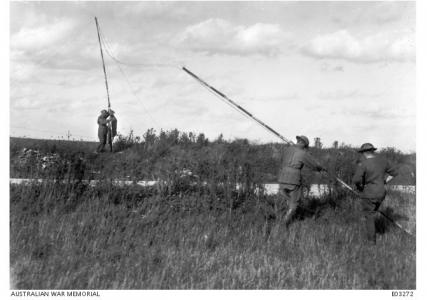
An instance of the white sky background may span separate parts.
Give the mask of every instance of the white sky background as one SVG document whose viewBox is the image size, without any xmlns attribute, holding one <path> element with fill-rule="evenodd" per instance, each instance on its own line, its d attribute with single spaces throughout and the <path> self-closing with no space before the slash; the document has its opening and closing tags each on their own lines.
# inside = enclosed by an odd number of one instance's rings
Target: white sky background
<svg viewBox="0 0 427 300">
<path fill-rule="evenodd" d="M 261 142 L 280 141 L 220 101 L 177 67 L 183 64 L 289 139 L 303 133 L 310 138 L 320 137 L 325 146 L 330 146 L 334 140 L 358 146 L 367 141 L 379 147 L 392 146 L 404 151 L 416 151 L 415 59 L 415 4 L 411 2 L 214 2 L 31 2 L 27 3 L 11 2 L 10 7 L 10 131 L 12 136 L 52 137 L 65 136 L 68 129 L 75 138 L 96 139 L 96 120 L 100 110 L 106 107 L 106 94 L 96 31 L 93 16 L 97 15 L 103 33 L 109 42 L 113 53 L 118 59 L 134 66 L 122 66 L 137 97 L 131 91 L 116 63 L 105 53 L 112 105 L 119 120 L 119 131 L 126 135 L 131 128 L 140 136 L 150 127 L 202 132 L 212 139 L 223 133 L 225 138 L 243 137 Z M 176 67 L 155 66 L 160 63 Z"/>
</svg>

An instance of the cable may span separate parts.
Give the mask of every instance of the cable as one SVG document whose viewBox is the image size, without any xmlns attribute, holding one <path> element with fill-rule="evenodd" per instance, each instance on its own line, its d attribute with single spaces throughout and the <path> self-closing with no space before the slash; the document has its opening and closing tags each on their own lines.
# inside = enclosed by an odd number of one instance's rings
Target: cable
<svg viewBox="0 0 427 300">
<path fill-rule="evenodd" d="M 106 52 L 117 64 L 129 66 L 133 67 L 135 66 L 152 67 L 156 67 L 163 68 L 161 67 L 171 68 L 175 68 L 179 69 L 180 67 L 177 65 L 170 63 L 130 63 L 124 62 L 120 60 L 111 53 L 113 52 L 107 39 L 101 30 L 101 34 L 105 47 L 106 45 Z"/>
<path fill-rule="evenodd" d="M 128 85 L 131 92 L 141 105 L 143 109 L 145 112 L 153 122 L 154 123 L 159 127 L 161 127 L 158 123 L 151 115 L 148 110 L 144 105 L 142 101 L 139 98 L 133 88 L 127 75 L 122 68 L 119 63 L 115 60 L 114 56 L 110 53 L 109 46 L 108 46 L 104 36 L 101 30 L 101 40 L 103 44 L 105 47 L 107 55 L 109 55 L 117 65 L 118 66 L 119 70 L 125 79 Z"/>
<path fill-rule="evenodd" d="M 161 128 L 160 124 L 153 118 L 149 112 L 145 107 L 142 102 L 134 91 L 134 90 L 127 75 L 122 68 L 120 64 L 120 61 L 114 57 L 114 55 L 110 52 L 113 52 L 110 47 L 107 40 L 106 39 L 102 32 L 101 30 L 101 41 L 105 48 L 107 55 L 111 57 L 116 64 L 119 69 L 119 70 L 125 79 L 128 85 L 130 90 L 134 96 L 141 104 L 144 110 L 149 117 L 157 126 L 157 127 Z M 165 148 L 162 152 L 157 155 L 161 156 L 175 144 L 175 141 L 173 141 L 168 144 L 167 144 Z M 149 65 L 152 66 L 154 65 Z"/>
</svg>

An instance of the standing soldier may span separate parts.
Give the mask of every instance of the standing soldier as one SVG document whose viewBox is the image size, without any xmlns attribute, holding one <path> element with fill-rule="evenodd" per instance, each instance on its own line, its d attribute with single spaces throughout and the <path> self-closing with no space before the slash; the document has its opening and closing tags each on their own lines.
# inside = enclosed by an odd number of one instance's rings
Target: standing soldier
<svg viewBox="0 0 427 300">
<path fill-rule="evenodd" d="M 113 110 L 109 109 L 108 112 L 109 116 L 107 120 L 109 122 L 108 126 L 107 137 L 107 142 L 109 146 L 110 150 L 110 152 L 113 152 L 113 145 L 112 145 L 114 137 L 117 135 L 117 120 L 115 116 L 115 112 Z"/>
<path fill-rule="evenodd" d="M 104 148 L 106 143 L 108 130 L 108 126 L 109 120 L 108 122 L 107 118 L 109 114 L 106 110 L 102 110 L 100 115 L 97 120 L 98 126 L 98 132 L 99 144 L 96 151 L 98 153 L 104 152 Z"/>
<path fill-rule="evenodd" d="M 313 170 L 321 171 L 325 170 L 314 158 L 308 151 L 309 141 L 307 137 L 302 135 L 296 137 L 297 141 L 296 145 L 293 145 L 285 149 L 282 156 L 282 167 L 278 177 L 280 193 L 285 198 L 288 205 L 288 210 L 284 218 L 286 227 L 288 227 L 296 213 L 297 208 L 301 205 L 302 197 L 302 178 L 301 171 L 304 166 L 306 166 Z M 281 200 L 280 206 L 284 203 Z"/>
<path fill-rule="evenodd" d="M 391 164 L 388 160 L 381 156 L 378 156 L 375 152 L 376 148 L 371 143 L 364 143 L 358 151 L 358 152 L 362 154 L 362 159 L 358 165 L 353 178 L 353 183 L 361 193 L 362 203 L 362 212 L 365 224 L 365 232 L 367 240 L 372 244 L 376 244 L 376 233 L 375 222 L 376 214 L 380 206 L 386 195 L 385 184 L 389 182 L 393 177 L 398 175 L 397 167 L 391 165 Z M 387 173 L 389 176 L 385 177 Z"/>
</svg>

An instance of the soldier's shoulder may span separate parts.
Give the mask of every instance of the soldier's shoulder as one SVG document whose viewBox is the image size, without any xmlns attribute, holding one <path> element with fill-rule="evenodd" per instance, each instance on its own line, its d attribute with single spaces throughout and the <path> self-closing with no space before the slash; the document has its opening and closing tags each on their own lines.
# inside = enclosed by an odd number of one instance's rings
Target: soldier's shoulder
<svg viewBox="0 0 427 300">
<path fill-rule="evenodd" d="M 355 162 L 357 167 L 362 168 L 364 167 L 369 163 L 367 159 L 363 158 L 360 158 L 355 161 L 357 162 Z"/>
<path fill-rule="evenodd" d="M 307 151 L 307 150 L 297 147 L 295 147 L 295 155 L 302 157 L 311 156 L 310 152 Z"/>
<path fill-rule="evenodd" d="M 388 160 L 384 155 L 380 154 L 376 154 L 375 158 L 374 159 L 375 161 L 380 163 L 385 164 L 389 161 Z"/>
</svg>

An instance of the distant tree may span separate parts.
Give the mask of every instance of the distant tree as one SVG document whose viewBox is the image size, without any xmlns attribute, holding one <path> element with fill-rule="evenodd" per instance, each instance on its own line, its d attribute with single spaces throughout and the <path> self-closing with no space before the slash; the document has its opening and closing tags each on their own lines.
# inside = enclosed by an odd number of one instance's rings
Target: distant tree
<svg viewBox="0 0 427 300">
<path fill-rule="evenodd" d="M 208 144 L 208 140 L 203 133 L 200 133 L 197 138 L 197 139 L 196 143 L 200 146 L 206 146 Z"/>
<path fill-rule="evenodd" d="M 338 149 L 339 144 L 338 141 L 334 141 L 333 143 L 333 147 L 334 149 Z"/>
<path fill-rule="evenodd" d="M 189 134 L 186 133 L 186 132 L 182 132 L 179 139 L 179 143 L 184 145 L 186 146 L 190 144 L 191 142 L 191 138 L 190 140 Z"/>
<path fill-rule="evenodd" d="M 217 143 L 221 143 L 225 142 L 224 137 L 223 139 L 223 134 L 221 133 L 216 139 L 214 142 Z"/>
<path fill-rule="evenodd" d="M 319 137 L 316 137 L 315 139 L 314 137 L 315 143 L 314 147 L 318 149 L 321 149 L 323 144 L 322 145 L 321 141 Z"/>
<path fill-rule="evenodd" d="M 143 137 L 146 144 L 152 145 L 154 144 L 156 140 L 156 136 L 155 131 L 153 128 L 149 128 L 144 134 Z"/>
</svg>

